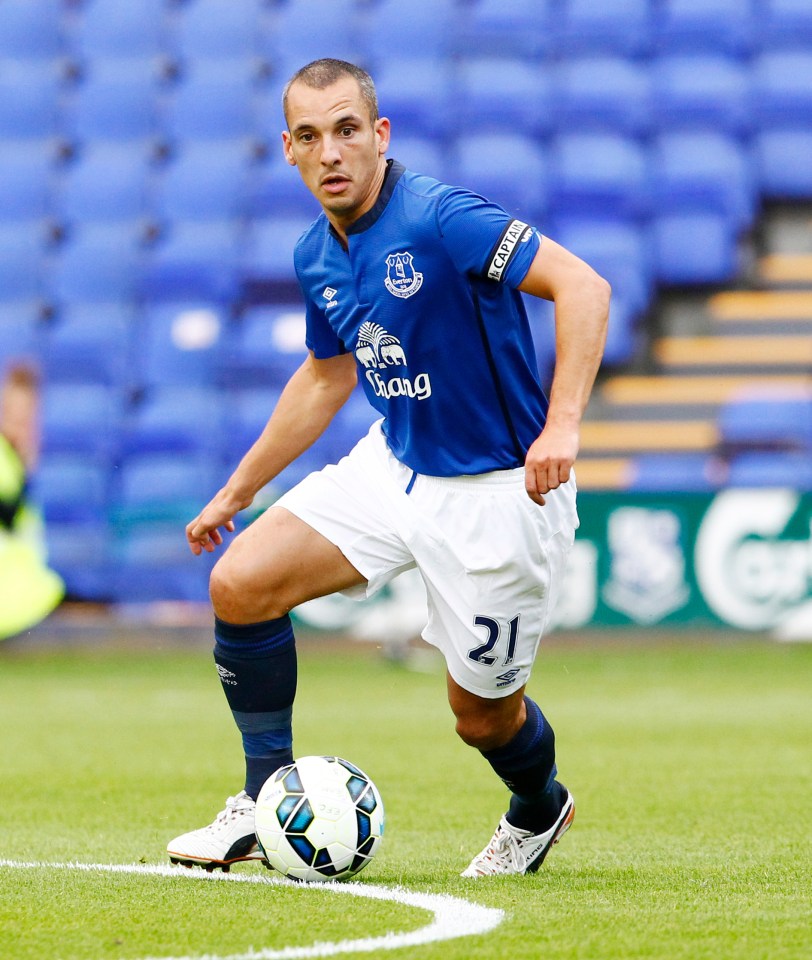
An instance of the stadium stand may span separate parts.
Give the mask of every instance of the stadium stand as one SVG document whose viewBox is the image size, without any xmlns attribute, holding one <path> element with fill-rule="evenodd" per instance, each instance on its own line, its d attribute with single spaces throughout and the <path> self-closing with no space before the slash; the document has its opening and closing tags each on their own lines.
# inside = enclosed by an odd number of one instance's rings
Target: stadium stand
<svg viewBox="0 0 812 960">
<path fill-rule="evenodd" d="M 809 447 L 798 448 L 808 422 L 782 398 L 808 389 L 812 362 L 812 163 L 812 4 L 796 0 L 363 0 L 1 0 L 0 13 L 0 363 L 21 355 L 39 360 L 45 375 L 45 450 L 41 485 L 55 564 L 76 596 L 131 598 L 205 597 L 205 564 L 189 574 L 176 526 L 257 435 L 286 377 L 301 361 L 301 307 L 290 257 L 298 235 L 319 211 L 280 152 L 280 87 L 295 68 L 324 54 L 356 60 L 375 74 L 383 111 L 394 121 L 391 155 L 427 173 L 483 191 L 584 257 L 611 280 L 614 294 L 604 372 L 584 434 L 579 477 L 581 488 L 710 490 L 724 483 L 785 483 L 809 490 Z M 280 489 L 328 457 L 341 456 L 375 415 L 360 397 L 353 400 L 316 448 L 280 478 Z M 549 383 L 554 351 L 551 307 L 528 299 L 542 378 Z M 770 438 L 756 436 L 760 422 L 740 397 L 744 387 L 770 390 Z M 143 511 L 174 511 L 152 556 Z M 198 479 L 160 460 L 168 456 L 188 467 L 208 462 Z"/>
</svg>

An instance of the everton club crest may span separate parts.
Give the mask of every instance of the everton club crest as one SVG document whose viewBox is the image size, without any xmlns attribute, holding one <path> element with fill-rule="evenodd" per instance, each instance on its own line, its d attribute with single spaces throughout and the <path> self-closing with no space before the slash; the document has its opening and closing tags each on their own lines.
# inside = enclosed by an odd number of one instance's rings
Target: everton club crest
<svg viewBox="0 0 812 960">
<path fill-rule="evenodd" d="M 384 283 L 390 293 L 399 298 L 408 298 L 419 290 L 423 281 L 423 274 L 415 271 L 413 264 L 413 255 L 408 252 L 397 252 L 386 257 L 387 273 Z"/>
</svg>

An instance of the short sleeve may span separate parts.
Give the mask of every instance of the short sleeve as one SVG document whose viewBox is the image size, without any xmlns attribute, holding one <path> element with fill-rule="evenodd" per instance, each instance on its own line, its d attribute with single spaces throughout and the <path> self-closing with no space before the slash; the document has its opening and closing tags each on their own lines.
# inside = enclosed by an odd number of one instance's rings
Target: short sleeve
<svg viewBox="0 0 812 960">
<path fill-rule="evenodd" d="M 307 298 L 306 303 L 306 327 L 305 340 L 307 348 L 311 351 L 317 359 L 325 359 L 346 353 L 347 349 L 344 344 L 329 324 L 323 311 Z"/>
<path fill-rule="evenodd" d="M 324 310 L 314 302 L 309 294 L 307 285 L 300 270 L 300 259 L 302 255 L 300 251 L 301 239 L 294 251 L 294 267 L 305 304 L 306 321 L 305 342 L 307 347 L 317 359 L 325 359 L 346 353 L 346 347 L 329 323 Z"/>
<path fill-rule="evenodd" d="M 535 228 L 520 219 L 511 217 L 503 208 L 472 193 L 459 189 L 452 189 L 440 199 L 438 206 L 438 225 L 445 248 L 459 271 L 518 287 L 524 279 L 540 246 L 540 236 Z"/>
</svg>

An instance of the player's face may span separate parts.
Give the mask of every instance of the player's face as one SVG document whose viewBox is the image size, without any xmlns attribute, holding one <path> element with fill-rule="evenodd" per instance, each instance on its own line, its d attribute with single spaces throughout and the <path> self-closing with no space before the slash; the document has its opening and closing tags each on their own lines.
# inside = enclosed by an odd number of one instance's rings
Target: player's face
<svg viewBox="0 0 812 960">
<path fill-rule="evenodd" d="M 331 221 L 342 226 L 348 226 L 371 208 L 377 198 L 385 171 L 385 154 L 389 141 L 389 121 L 384 117 L 373 123 L 356 80 L 351 77 L 343 77 L 325 89 L 314 89 L 297 82 L 288 91 L 287 118 L 289 129 L 282 134 L 285 154 L 289 163 L 298 167 L 305 184 L 321 204 Z"/>
</svg>

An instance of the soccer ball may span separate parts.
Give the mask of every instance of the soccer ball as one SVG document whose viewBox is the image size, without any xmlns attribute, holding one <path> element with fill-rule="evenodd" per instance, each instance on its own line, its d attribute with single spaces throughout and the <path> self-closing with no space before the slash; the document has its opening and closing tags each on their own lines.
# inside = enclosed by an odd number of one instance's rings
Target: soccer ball
<svg viewBox="0 0 812 960">
<path fill-rule="evenodd" d="M 256 802 L 255 827 L 258 842 L 269 864 L 285 876 L 302 881 L 322 881 L 330 879 L 346 879 L 358 873 L 374 856 L 380 844 L 384 827 L 384 808 L 379 791 L 367 775 L 343 758 L 326 756 L 307 756 L 277 770 L 263 785 Z"/>
</svg>

